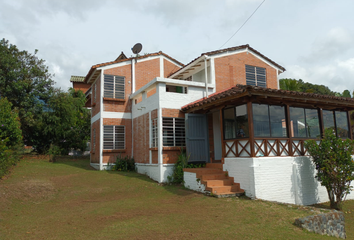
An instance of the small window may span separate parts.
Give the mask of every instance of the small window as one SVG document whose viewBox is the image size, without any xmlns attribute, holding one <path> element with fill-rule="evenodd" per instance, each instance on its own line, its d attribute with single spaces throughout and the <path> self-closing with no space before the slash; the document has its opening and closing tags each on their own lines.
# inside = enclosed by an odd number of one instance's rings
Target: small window
<svg viewBox="0 0 354 240">
<path fill-rule="evenodd" d="M 162 119 L 163 141 L 163 146 L 168 146 L 172 147 L 185 146 L 185 119 L 183 118 L 171 118 L 163 117 Z M 158 147 L 158 129 L 157 118 L 152 120 L 152 137 L 151 142 L 152 147 Z"/>
<path fill-rule="evenodd" d="M 187 94 L 187 87 L 180 86 L 166 85 L 166 92 L 171 92 L 178 93 Z"/>
<path fill-rule="evenodd" d="M 103 147 L 103 149 L 109 150 L 118 149 L 125 149 L 125 126 L 103 126 L 104 128 Z"/>
<path fill-rule="evenodd" d="M 246 72 L 246 83 L 247 85 L 258 86 L 266 88 L 266 69 L 264 68 L 253 66 L 247 65 L 245 66 Z"/>
<path fill-rule="evenodd" d="M 125 78 L 121 76 L 105 75 L 104 76 L 104 96 L 105 98 L 124 99 L 125 97 Z"/>
<path fill-rule="evenodd" d="M 152 142 L 151 147 L 154 148 L 158 147 L 158 132 L 157 121 L 157 117 L 156 119 L 152 119 Z"/>
</svg>

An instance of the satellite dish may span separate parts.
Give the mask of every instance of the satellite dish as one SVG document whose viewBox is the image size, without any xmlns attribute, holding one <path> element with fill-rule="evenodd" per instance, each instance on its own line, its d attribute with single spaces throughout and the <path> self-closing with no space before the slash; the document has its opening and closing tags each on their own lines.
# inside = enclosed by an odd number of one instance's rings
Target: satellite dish
<svg viewBox="0 0 354 240">
<path fill-rule="evenodd" d="M 138 43 L 134 45 L 132 49 L 131 49 L 134 54 L 136 54 L 140 53 L 140 52 L 142 49 L 142 44 L 140 43 Z"/>
</svg>

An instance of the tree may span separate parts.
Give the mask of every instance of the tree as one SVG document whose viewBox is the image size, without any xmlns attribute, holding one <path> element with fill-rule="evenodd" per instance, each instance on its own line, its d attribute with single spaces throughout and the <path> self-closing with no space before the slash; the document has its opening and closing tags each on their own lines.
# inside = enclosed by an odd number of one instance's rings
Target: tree
<svg viewBox="0 0 354 240">
<path fill-rule="evenodd" d="M 284 90 L 293 91 L 299 91 L 300 89 L 300 82 L 295 79 L 280 79 L 279 82 L 280 89 Z"/>
<path fill-rule="evenodd" d="M 32 136 L 35 149 L 39 152 L 44 152 L 52 146 L 54 146 L 59 149 L 61 154 L 67 154 L 71 148 L 84 150 L 90 138 L 90 119 L 91 121 L 90 111 L 84 107 L 85 103 L 85 94 L 81 91 L 76 91 L 71 88 L 68 92 L 64 92 L 58 89 L 56 89 L 53 95 L 49 100 L 45 112 L 43 113 L 35 126 L 35 131 Z"/>
<path fill-rule="evenodd" d="M 8 102 L 6 98 L 0 98 L 0 178 L 7 173 L 10 167 L 16 164 L 19 158 L 18 157 L 19 149 L 22 145 L 22 133 L 20 128 L 20 124 L 17 113 L 11 110 L 11 103 Z"/>
<path fill-rule="evenodd" d="M 14 45 L 10 44 L 8 40 L 2 39 L 0 42 L 0 97 L 7 97 L 8 101 L 12 103 L 13 109 L 17 109 L 19 116 L 25 144 L 32 145 L 32 137 L 36 123 L 43 111 L 43 108 L 50 98 L 54 90 L 52 76 L 49 72 L 44 60 L 40 59 L 36 56 L 37 49 L 34 54 L 31 54 L 26 51 L 21 51 Z"/>
<path fill-rule="evenodd" d="M 342 94 L 342 97 L 351 98 L 351 95 L 349 90 L 344 90 Z"/>
<path fill-rule="evenodd" d="M 319 145 L 317 144 L 315 140 L 309 140 L 305 142 L 305 146 L 308 151 L 309 152 L 316 167 L 317 172 L 316 177 L 321 184 L 321 185 L 326 187 L 330 203 L 331 208 L 341 210 L 342 206 L 342 201 L 345 199 L 346 195 L 350 193 L 351 188 L 350 184 L 353 179 L 354 181 L 354 162 L 351 155 L 352 155 L 354 146 L 354 141 L 349 139 L 343 140 L 341 138 L 337 138 L 333 129 L 326 129 L 324 137 Z"/>
</svg>

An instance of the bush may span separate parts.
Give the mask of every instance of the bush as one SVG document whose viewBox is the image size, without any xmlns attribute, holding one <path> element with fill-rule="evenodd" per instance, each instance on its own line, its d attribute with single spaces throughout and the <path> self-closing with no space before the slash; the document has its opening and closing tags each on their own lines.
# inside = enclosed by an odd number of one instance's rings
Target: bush
<svg viewBox="0 0 354 240">
<path fill-rule="evenodd" d="M 117 171 L 135 171 L 135 163 L 134 158 L 133 158 L 129 156 L 122 157 L 121 155 L 117 157 L 115 164 L 112 168 L 112 170 Z"/>
<path fill-rule="evenodd" d="M 341 203 L 350 192 L 351 188 L 350 184 L 354 177 L 354 162 L 351 155 L 353 155 L 354 141 L 349 139 L 343 140 L 340 138 L 336 137 L 335 132 L 330 129 L 326 129 L 324 137 L 319 145 L 313 140 L 309 140 L 305 142 L 305 146 L 312 157 L 312 161 L 314 162 L 317 171 L 316 178 L 321 184 L 321 185 L 326 187 L 330 203 L 331 208 L 339 210 L 342 208 Z"/>
<path fill-rule="evenodd" d="M 179 155 L 178 154 L 178 159 L 175 165 L 174 164 L 173 172 L 171 176 L 168 176 L 168 179 L 169 183 L 178 184 L 179 184 L 183 183 L 184 179 L 184 174 L 183 169 L 186 168 L 200 168 L 205 167 L 205 164 L 188 164 L 189 156 L 187 156 L 185 151 L 183 150 L 182 149 Z"/>
</svg>

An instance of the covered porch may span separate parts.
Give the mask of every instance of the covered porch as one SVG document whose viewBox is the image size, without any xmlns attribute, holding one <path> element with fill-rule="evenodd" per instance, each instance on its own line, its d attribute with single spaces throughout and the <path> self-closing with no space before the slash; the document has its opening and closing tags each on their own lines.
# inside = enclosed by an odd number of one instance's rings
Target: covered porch
<svg viewBox="0 0 354 240">
<path fill-rule="evenodd" d="M 213 127 L 213 131 L 209 131 L 209 143 L 210 149 L 214 148 L 214 157 L 210 156 L 210 162 L 218 160 L 217 151 L 223 167 L 223 171 L 244 189 L 247 196 L 268 200 L 307 205 L 327 200 L 326 192 L 318 183 L 314 176 L 315 172 L 304 145 L 305 141 L 309 139 L 320 139 L 326 129 L 332 129 L 339 138 L 353 138 L 350 123 L 349 111 L 354 110 L 354 99 L 288 91 L 241 85 L 238 85 L 227 90 L 217 93 L 185 106 L 181 109 L 187 114 L 193 114 L 210 115 L 213 122 L 208 124 Z M 187 151 L 192 152 L 193 150 L 187 144 Z"/>
</svg>

